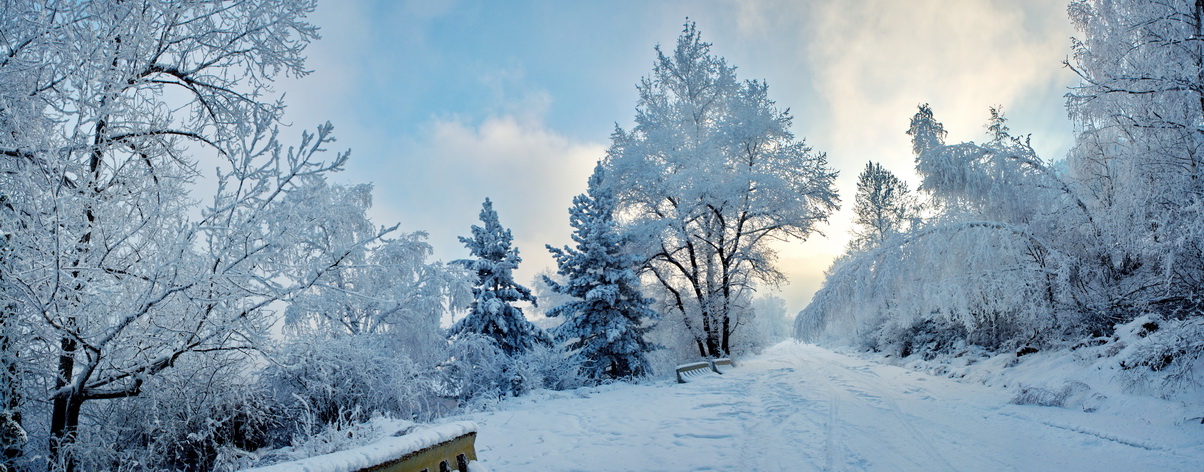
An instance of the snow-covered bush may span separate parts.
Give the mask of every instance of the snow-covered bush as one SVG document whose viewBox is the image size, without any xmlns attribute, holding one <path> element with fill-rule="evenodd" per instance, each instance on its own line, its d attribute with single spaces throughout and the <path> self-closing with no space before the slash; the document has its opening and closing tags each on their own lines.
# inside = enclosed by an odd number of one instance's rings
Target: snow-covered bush
<svg viewBox="0 0 1204 472">
<path fill-rule="evenodd" d="M 81 470 L 172 471 L 198 471 L 223 470 L 223 461 L 249 451 L 276 444 L 281 440 L 283 410 L 264 392 L 258 388 L 245 370 L 242 356 L 229 356 L 221 367 L 197 363 L 187 358 L 178 361 L 180 370 L 146 380 L 148 389 L 143 395 L 92 403 L 82 416 L 90 427 L 81 429 L 81 435 L 73 445 Z"/>
<path fill-rule="evenodd" d="M 527 352 L 513 356 L 504 355 L 491 338 L 482 335 L 463 334 L 452 337 L 447 360 L 438 366 L 440 395 L 470 409 L 488 408 L 492 404 L 505 397 L 522 395 L 538 389 L 564 390 L 584 386 L 586 379 L 580 374 L 580 366 L 572 356 L 560 347 L 537 345 L 531 347 Z"/>
<path fill-rule="evenodd" d="M 583 375 L 579 358 L 566 351 L 562 346 L 544 346 L 540 345 L 534 347 L 526 353 L 513 359 L 511 370 L 523 378 L 522 393 L 536 389 L 565 390 L 579 387 L 587 384 L 587 378 Z"/>
<path fill-rule="evenodd" d="M 504 397 L 509 390 L 513 378 L 508 369 L 510 360 L 491 338 L 480 334 L 462 333 L 452 337 L 449 345 L 448 358 L 438 366 L 439 376 L 438 390 L 441 396 L 455 400 L 459 405 L 464 406 L 476 403 L 495 401 L 499 398 Z"/>
<path fill-rule="evenodd" d="M 649 340 L 661 347 L 647 356 L 655 374 L 660 377 L 672 376 L 676 366 L 684 362 L 698 360 L 702 355 L 697 340 L 692 333 L 680 328 L 685 323 L 680 319 L 683 315 L 667 310 L 660 323 L 655 326 L 648 336 Z M 654 305 L 654 309 L 659 309 L 659 305 Z"/>
<path fill-rule="evenodd" d="M 0 451 L 3 455 L 4 462 L 0 464 L 0 472 L 7 472 L 9 468 L 9 463 L 18 457 L 28 441 L 28 435 L 18 420 L 18 416 L 13 411 L 4 411 L 0 413 L 0 447 L 3 447 Z"/>
<path fill-rule="evenodd" d="M 377 414 L 406 418 L 427 418 L 442 411 L 443 407 L 437 392 L 437 382 L 429 369 L 425 369 L 409 359 L 390 337 L 383 335 L 360 335 L 325 338 L 309 337 L 292 340 L 271 357 L 272 362 L 262 374 L 262 380 L 277 403 L 287 410 L 292 430 L 301 435 L 314 434 L 314 425 L 330 425 L 342 422 L 362 422 Z"/>
<path fill-rule="evenodd" d="M 295 460 L 327 454 L 360 446 L 381 436 L 380 417 L 374 417 L 366 421 L 362 419 L 362 411 L 357 407 L 346 412 L 333 422 L 325 422 L 306 411 L 301 413 L 300 422 L 306 428 L 306 434 L 298 435 L 293 438 L 288 449 L 288 454 L 283 457 L 288 460 Z"/>
<path fill-rule="evenodd" d="M 1121 368 L 1125 370 L 1131 388 L 1163 396 L 1171 395 L 1186 389 L 1204 387 L 1204 317 L 1197 316 L 1185 319 L 1169 319 L 1156 315 L 1145 315 L 1117 328 L 1117 337 L 1124 346 L 1118 356 Z"/>
<path fill-rule="evenodd" d="M 1099 393 L 1093 391 L 1087 384 L 1077 381 L 1066 381 L 1059 387 L 1027 386 L 1021 386 L 1018 392 L 1009 403 L 1020 405 L 1032 405 L 1063 408 L 1077 408 L 1087 412 L 1094 412 L 1107 398 Z"/>
<path fill-rule="evenodd" d="M 901 357 L 916 355 L 926 360 L 942 355 L 948 355 L 964 348 L 968 338 L 965 328 L 942 318 L 915 319 L 905 326 L 890 322 L 883 326 L 875 340 L 876 350 Z"/>
<path fill-rule="evenodd" d="M 1035 250 L 1032 236 L 1020 228 L 1006 224 L 977 221 L 951 221 L 891 238 L 875 249 L 849 254 L 834 263 L 822 288 L 796 319 L 796 336 L 805 340 L 825 341 L 905 355 L 918 352 L 939 352 L 955 347 L 956 340 L 994 350 L 1006 350 L 1022 345 L 1057 340 L 1074 320 L 1063 320 L 1049 296 L 1049 271 L 1030 256 Z"/>
</svg>

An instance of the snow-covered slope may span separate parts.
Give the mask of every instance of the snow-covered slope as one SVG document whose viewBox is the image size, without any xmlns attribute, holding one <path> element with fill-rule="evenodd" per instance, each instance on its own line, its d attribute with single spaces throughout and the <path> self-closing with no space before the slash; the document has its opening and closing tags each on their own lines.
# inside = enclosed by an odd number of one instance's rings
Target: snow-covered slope
<svg viewBox="0 0 1204 472">
<path fill-rule="evenodd" d="M 1193 412 L 1183 403 L 1144 399 L 1140 407 L 1128 408 L 1124 399 L 1107 399 L 1108 407 L 1093 410 L 1010 404 L 1014 390 L 957 381 L 841 355 L 818 347 L 788 341 L 744 362 L 724 375 L 706 377 L 688 384 L 661 382 L 635 386 L 622 384 L 568 392 L 540 392 L 502 404 L 497 411 L 466 416 L 480 425 L 477 447 L 479 461 L 493 470 L 621 471 L 638 470 L 689 471 L 708 470 L 1060 470 L 1200 470 L 1204 465 L 1204 425 L 1186 420 Z"/>
</svg>

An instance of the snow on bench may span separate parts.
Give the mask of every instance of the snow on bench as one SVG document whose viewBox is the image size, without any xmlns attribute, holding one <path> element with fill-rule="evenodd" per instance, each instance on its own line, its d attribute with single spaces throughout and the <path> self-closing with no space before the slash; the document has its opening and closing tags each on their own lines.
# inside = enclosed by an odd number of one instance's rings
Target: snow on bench
<svg viewBox="0 0 1204 472">
<path fill-rule="evenodd" d="M 244 470 L 243 472 L 447 472 L 453 470 L 468 472 L 470 462 L 476 460 L 475 441 L 478 426 L 471 422 L 455 422 L 412 432 L 403 436 L 386 438 L 371 444 L 353 449 L 265 467 Z M 471 468 L 475 471 L 484 470 L 474 462 Z"/>
<path fill-rule="evenodd" d="M 734 367 L 734 363 L 728 358 L 722 358 L 720 359 L 712 359 L 705 361 L 684 364 L 677 366 L 676 371 L 677 379 L 678 383 L 686 383 L 690 379 L 713 373 L 716 374 L 723 374 L 717 366 L 722 365 L 730 367 Z"/>
<path fill-rule="evenodd" d="M 721 365 L 729 367 L 735 367 L 733 361 L 729 358 L 720 358 L 718 359 L 713 359 L 709 361 L 712 369 L 717 373 L 723 374 L 718 367 Z"/>
</svg>

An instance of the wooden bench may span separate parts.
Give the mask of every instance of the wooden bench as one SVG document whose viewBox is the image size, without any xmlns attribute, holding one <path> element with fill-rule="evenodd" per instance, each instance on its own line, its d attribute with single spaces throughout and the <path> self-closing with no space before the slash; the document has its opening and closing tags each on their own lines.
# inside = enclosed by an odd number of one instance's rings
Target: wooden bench
<svg viewBox="0 0 1204 472">
<path fill-rule="evenodd" d="M 722 371 L 717 367 L 721 365 L 729 367 L 735 367 L 734 364 L 730 358 L 721 358 L 717 359 L 712 359 L 708 361 L 712 370 L 717 373 L 722 374 Z"/>
<path fill-rule="evenodd" d="M 468 472 L 468 463 L 476 460 L 475 444 L 477 425 L 469 422 L 458 422 L 421 429 L 405 435 L 390 437 L 362 447 L 296 461 L 247 470 L 242 472 L 285 472 L 296 471 L 319 472 L 449 472 L 453 470 Z"/>
<path fill-rule="evenodd" d="M 676 375 L 678 383 L 686 383 L 688 378 L 689 379 L 717 372 L 711 365 L 710 362 L 703 361 L 679 365 L 676 369 Z"/>
<path fill-rule="evenodd" d="M 356 472 L 449 472 L 453 470 L 461 472 L 468 472 L 468 462 L 476 460 L 475 446 L 476 432 L 474 431 L 405 455 L 400 458 L 371 467 L 361 469 Z"/>
<path fill-rule="evenodd" d="M 718 359 L 709 359 L 705 361 L 696 362 L 677 366 L 676 373 L 678 383 L 686 383 L 689 379 L 705 375 L 712 373 L 722 375 L 723 373 L 718 366 L 734 367 L 733 361 L 729 358 L 720 358 Z"/>
</svg>

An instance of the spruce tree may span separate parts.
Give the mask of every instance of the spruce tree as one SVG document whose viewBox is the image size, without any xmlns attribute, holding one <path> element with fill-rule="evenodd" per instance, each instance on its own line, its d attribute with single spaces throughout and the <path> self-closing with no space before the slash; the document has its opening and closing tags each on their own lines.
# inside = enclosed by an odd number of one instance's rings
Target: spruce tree
<svg viewBox="0 0 1204 472">
<path fill-rule="evenodd" d="M 473 290 L 474 298 L 467 316 L 454 324 L 450 329 L 450 334 L 477 333 L 492 338 L 507 355 L 513 356 L 527 351 L 536 343 L 551 345 L 551 340 L 548 334 L 525 318 L 521 309 L 512 304 L 519 301 L 537 302 L 530 290 L 514 281 L 512 273 L 521 261 L 517 248 L 512 246 L 513 238 L 509 229 L 502 227 L 490 199 L 486 198 L 479 216 L 485 227 L 472 225 L 472 238 L 462 237 L 458 238 L 469 250 L 474 259 L 454 260 L 453 264 L 461 265 L 476 275 Z"/>
<path fill-rule="evenodd" d="M 629 378 L 647 375 L 650 370 L 645 354 L 655 347 L 643 338 L 651 328 L 647 322 L 658 317 L 648 306 L 650 301 L 639 292 L 639 280 L 634 269 L 639 263 L 639 257 L 623 251 L 622 239 L 613 216 L 616 200 L 612 190 L 603 185 L 604 169 L 599 163 L 590 179 L 587 193 L 575 197 L 569 214 L 576 248 L 547 246 L 557 261 L 559 274 L 567 279 L 563 284 L 544 277 L 554 291 L 572 296 L 577 300 L 552 308 L 547 314 L 552 317 L 563 316 L 566 321 L 554 330 L 555 337 L 565 341 L 581 362 L 584 375 L 596 380 Z"/>
</svg>

